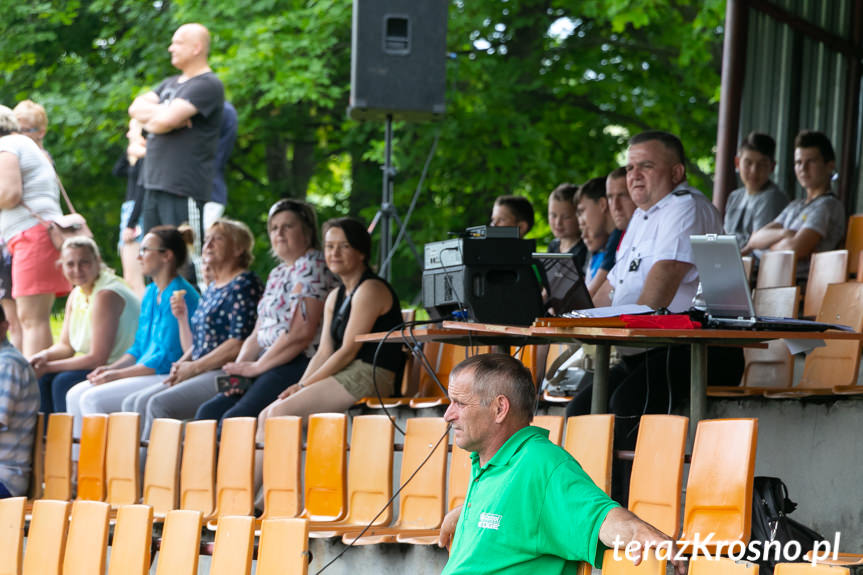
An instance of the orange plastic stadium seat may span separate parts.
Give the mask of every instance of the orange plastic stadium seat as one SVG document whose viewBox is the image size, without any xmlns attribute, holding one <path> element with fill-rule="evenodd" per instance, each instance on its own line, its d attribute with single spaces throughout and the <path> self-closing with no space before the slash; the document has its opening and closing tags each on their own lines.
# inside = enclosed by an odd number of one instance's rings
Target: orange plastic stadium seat
<svg viewBox="0 0 863 575">
<path fill-rule="evenodd" d="M 453 344 L 444 343 L 426 342 L 424 352 L 430 363 L 434 368 L 435 374 L 443 387 L 447 388 L 450 373 L 455 366 L 468 357 L 489 352 L 491 347 L 486 346 L 466 347 Z M 450 402 L 444 390 L 440 389 L 431 374 L 424 370 L 420 374 L 418 397 L 412 398 L 409 403 L 410 408 L 418 409 L 446 405 Z"/>
<path fill-rule="evenodd" d="M 863 566 L 863 554 L 842 552 L 836 552 L 834 557 L 832 550 L 828 557 L 822 558 L 819 556 L 814 557 L 816 563 L 830 566 L 851 567 L 856 567 Z M 810 551 L 804 554 L 803 560 L 809 562 L 813 562 L 813 553 Z"/>
<path fill-rule="evenodd" d="M 614 414 L 593 414 L 570 417 L 567 421 L 564 449 L 573 456 L 587 474 L 606 494 L 610 494 L 611 484 L 611 471 L 613 451 Z"/>
<path fill-rule="evenodd" d="M 65 548 L 69 506 L 69 501 L 43 500 L 34 501 L 32 515 L 27 538 L 27 543 L 24 555 L 22 575 L 61 575 L 62 563 Z"/>
<path fill-rule="evenodd" d="M 751 348 L 744 349 L 745 366 L 741 386 L 711 386 L 707 388 L 707 395 L 717 397 L 730 397 L 759 395 L 766 391 L 791 388 L 793 383 L 794 369 L 794 359 L 785 343 L 779 339 L 767 342 L 767 349 Z M 754 307 L 757 314 L 763 316 L 796 318 L 799 298 L 799 286 L 756 289 L 754 295 Z"/>
<path fill-rule="evenodd" d="M 818 315 L 828 284 L 841 283 L 847 282 L 848 250 L 834 250 L 812 254 L 810 258 L 810 266 L 804 301 L 803 318 L 813 318 Z"/>
<path fill-rule="evenodd" d="M 410 397 L 416 391 L 418 375 L 417 366 L 412 354 L 409 349 L 405 346 L 406 360 L 403 368 L 402 381 L 396 383 L 401 385 L 401 397 L 385 397 L 379 398 L 375 395 L 364 397 L 357 401 L 358 405 L 365 405 L 371 409 L 393 408 L 404 405 L 409 405 Z M 401 312 L 403 322 L 414 322 L 416 315 L 416 309 L 403 309 Z M 392 334 L 397 337 L 401 333 L 397 331 Z"/>
<path fill-rule="evenodd" d="M 337 521 L 345 515 L 347 424 L 347 416 L 342 413 L 312 414 L 308 419 L 306 460 L 305 465 L 304 498 L 305 507 L 302 516 L 314 521 Z"/>
<path fill-rule="evenodd" d="M 860 254 L 863 253 L 863 214 L 854 214 L 849 217 L 846 233 L 845 247 L 849 254 L 849 274 L 857 274 L 858 281 L 863 280 L 863 274 L 859 274 L 859 268 Z"/>
<path fill-rule="evenodd" d="M 202 522 L 202 515 L 200 511 L 192 510 L 172 510 L 166 516 L 161 545 L 157 560 L 156 575 L 196 575 L 197 573 Z"/>
<path fill-rule="evenodd" d="M 750 535 L 753 480 L 756 454 L 758 425 L 756 419 L 720 419 L 699 421 L 696 431 L 686 491 L 686 498 L 684 510 L 682 541 L 695 541 L 698 535 L 702 542 L 709 534 L 713 534 L 711 549 L 720 542 L 749 541 Z"/>
<path fill-rule="evenodd" d="M 534 382 L 542 380 L 537 373 L 538 367 L 538 351 L 536 345 L 525 345 L 513 349 L 512 355 L 521 361 L 524 366 L 530 371 Z"/>
<path fill-rule="evenodd" d="M 296 517 L 301 511 L 301 484 L 302 418 L 295 416 L 269 417 L 265 423 L 265 437 L 263 453 L 263 495 L 264 509 L 261 520 L 277 517 Z"/>
<path fill-rule="evenodd" d="M 22 562 L 22 554 L 24 535 L 25 509 L 26 497 L 16 497 L 12 498 L 0 499 L 0 575 L 20 575 Z"/>
<path fill-rule="evenodd" d="M 256 569 L 256 575 L 306 575 L 308 571 L 308 520 L 300 518 L 277 518 L 264 520 L 262 523 L 257 564 Z"/>
<path fill-rule="evenodd" d="M 643 415 L 640 421 L 630 480 L 628 509 L 645 521 L 672 537 L 676 536 L 679 530 L 679 524 L 683 470 L 688 426 L 688 418 L 674 415 Z"/>
<path fill-rule="evenodd" d="M 108 416 L 104 414 L 91 414 L 83 417 L 79 453 L 77 491 L 77 499 L 84 500 L 103 501 L 105 497 L 105 463 L 108 423 Z"/>
<path fill-rule="evenodd" d="M 743 264 L 745 277 L 748 284 L 751 285 L 752 272 L 753 268 L 754 261 L 752 256 L 744 256 L 741 258 Z"/>
<path fill-rule="evenodd" d="M 413 531 L 439 528 L 443 518 L 445 497 L 444 492 L 446 471 L 447 449 L 446 439 L 439 441 L 447 432 L 448 427 L 443 418 L 425 418 L 415 417 L 407 420 L 400 478 L 400 484 L 404 485 L 428 456 L 427 461 L 400 493 L 398 518 L 391 527 L 371 527 L 362 538 L 358 539 L 359 531 L 343 534 L 343 542 L 363 545 L 396 541 L 396 535 Z M 430 455 L 430 450 L 436 445 L 434 450 Z"/>
<path fill-rule="evenodd" d="M 72 504 L 71 521 L 69 526 L 63 563 L 63 575 L 82 575 L 101 574 L 105 572 L 106 551 L 108 539 L 110 504 L 96 501 L 77 500 Z"/>
<path fill-rule="evenodd" d="M 531 425 L 545 429 L 549 431 L 549 440 L 558 445 L 560 445 L 562 440 L 564 424 L 564 416 L 550 415 L 536 415 L 531 423 Z"/>
<path fill-rule="evenodd" d="M 332 522 L 312 522 L 309 526 L 312 537 L 331 537 L 362 528 L 374 520 L 374 525 L 388 525 L 392 519 L 392 506 L 387 506 L 385 512 L 375 519 L 376 515 L 385 507 L 392 494 L 393 470 L 393 444 L 394 428 L 388 417 L 381 415 L 368 415 L 353 417 L 347 485 L 347 514 L 343 520 Z"/>
<path fill-rule="evenodd" d="M 863 386 L 856 386 L 863 341 L 825 340 L 825 346 L 816 348 L 808 354 L 804 364 L 804 372 L 797 386 L 790 389 L 763 393 L 767 397 L 802 397 L 811 395 L 838 394 L 854 394 L 863 393 Z M 848 282 L 828 285 L 822 306 L 817 318 L 818 321 L 847 325 L 859 333 L 863 328 L 863 283 Z"/>
<path fill-rule="evenodd" d="M 774 575 L 850 575 L 850 569 L 844 567 L 824 565 L 812 565 L 808 563 L 777 563 L 774 569 Z"/>
<path fill-rule="evenodd" d="M 601 571 L 603 575 L 666 575 L 666 559 L 659 559 L 652 553 L 646 557 L 637 568 L 630 560 L 625 557 L 623 548 L 616 553 L 619 559 L 615 561 L 615 553 L 613 549 L 609 549 L 604 552 L 603 559 L 603 565 Z M 589 567 L 586 573 L 590 573 Z"/>
<path fill-rule="evenodd" d="M 139 441 L 140 436 L 139 427 L 139 413 L 117 413 L 109 414 L 105 469 L 107 491 L 106 500 L 112 507 L 137 503 L 139 498 L 140 458 Z M 156 458 L 162 457 L 159 453 Z"/>
<path fill-rule="evenodd" d="M 71 490 L 72 468 L 71 458 L 72 448 L 73 424 L 74 419 L 71 414 L 63 413 L 54 413 L 49 415 L 46 439 L 44 464 L 45 484 L 42 497 L 46 499 L 61 500 L 71 500 Z"/>
<path fill-rule="evenodd" d="M 767 251 L 763 253 L 760 259 L 756 283 L 756 288 L 782 287 L 786 287 L 795 285 L 796 266 L 796 253 L 792 250 L 781 250 L 777 251 Z"/>
<path fill-rule="evenodd" d="M 252 564 L 255 520 L 253 516 L 222 516 L 219 521 L 219 527 L 216 534 L 214 550 L 209 575 L 249 575 Z"/>
<path fill-rule="evenodd" d="M 153 520 L 153 508 L 147 505 L 126 505 L 118 508 L 116 523 L 111 544 L 111 555 L 107 575 L 147 575 L 150 570 L 152 532 Z"/>
<path fill-rule="evenodd" d="M 45 423 L 45 414 L 40 411 L 37 415 L 36 431 L 34 435 L 33 447 L 31 453 L 31 469 L 30 484 L 28 490 L 28 495 L 31 500 L 39 499 L 42 495 L 44 484 L 44 473 Z"/>
<path fill-rule="evenodd" d="M 150 433 L 148 452 L 155 456 L 146 458 L 144 473 L 142 503 L 151 506 L 155 515 L 162 517 L 169 511 L 177 507 L 179 459 L 182 427 L 182 423 L 175 419 L 160 418 L 153 421 Z"/>
<path fill-rule="evenodd" d="M 743 561 L 735 561 L 729 558 L 722 557 L 698 558 L 692 557 L 689 562 L 689 575 L 759 575 L 759 565 Z"/>
<path fill-rule="evenodd" d="M 228 515 L 254 515 L 254 473 L 255 439 L 257 419 L 253 417 L 236 417 L 234 418 L 225 418 L 222 422 L 218 459 L 216 482 L 216 508 L 212 517 L 214 521 L 207 526 L 213 528 L 220 517 Z"/>
<path fill-rule="evenodd" d="M 185 425 L 183 448 L 180 476 L 180 509 L 191 510 L 196 510 L 207 516 L 211 515 L 214 507 L 214 490 L 216 439 L 216 428 L 217 422 L 213 420 L 189 421 Z"/>
<path fill-rule="evenodd" d="M 863 273 L 860 273 L 860 269 L 863 268 L 863 250 L 856 257 L 857 264 L 856 273 L 856 281 L 863 282 Z M 854 273 L 853 271 L 848 273 Z"/>
</svg>

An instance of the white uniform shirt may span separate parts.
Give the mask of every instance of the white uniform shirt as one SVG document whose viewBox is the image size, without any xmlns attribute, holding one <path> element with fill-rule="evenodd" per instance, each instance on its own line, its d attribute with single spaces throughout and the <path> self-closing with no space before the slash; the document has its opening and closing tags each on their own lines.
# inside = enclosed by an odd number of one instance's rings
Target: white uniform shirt
<svg viewBox="0 0 863 575">
<path fill-rule="evenodd" d="M 609 272 L 608 279 L 613 290 L 612 305 L 634 304 L 638 301 L 650 270 L 657 261 L 672 260 L 693 264 L 684 277 L 668 309 L 672 312 L 679 313 L 688 309 L 696 292 L 699 280 L 692 253 L 690 235 L 713 233 L 722 234 L 722 221 L 718 211 L 702 193 L 684 182 L 646 211 L 639 208 L 635 210 L 619 247 L 615 267 Z"/>
</svg>

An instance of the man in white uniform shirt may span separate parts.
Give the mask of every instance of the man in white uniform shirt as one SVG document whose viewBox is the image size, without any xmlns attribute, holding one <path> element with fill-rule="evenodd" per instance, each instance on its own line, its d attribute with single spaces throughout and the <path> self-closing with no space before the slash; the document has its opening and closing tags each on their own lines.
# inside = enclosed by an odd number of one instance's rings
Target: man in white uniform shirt
<svg viewBox="0 0 863 575">
<path fill-rule="evenodd" d="M 717 210 L 704 195 L 686 183 L 685 158 L 682 144 L 676 136 L 666 132 L 648 131 L 631 138 L 627 155 L 626 180 L 630 197 L 637 206 L 618 250 L 616 263 L 607 276 L 613 305 L 639 304 L 680 314 L 689 309 L 698 286 L 698 275 L 694 263 L 689 235 L 722 232 L 722 220 Z M 634 449 L 639 416 L 645 413 L 665 413 L 681 400 L 688 398 L 690 357 L 688 346 L 665 346 L 643 351 L 635 349 L 622 350 L 623 361 L 610 369 L 608 411 L 618 416 L 615 425 L 615 449 Z M 720 378 L 724 385 L 739 381 L 743 367 L 742 351 L 732 348 L 710 348 L 711 379 Z M 591 390 L 589 386 L 577 393 L 567 408 L 567 416 L 590 413 Z M 612 496 L 620 502 L 626 503 L 627 470 L 615 468 Z"/>
</svg>

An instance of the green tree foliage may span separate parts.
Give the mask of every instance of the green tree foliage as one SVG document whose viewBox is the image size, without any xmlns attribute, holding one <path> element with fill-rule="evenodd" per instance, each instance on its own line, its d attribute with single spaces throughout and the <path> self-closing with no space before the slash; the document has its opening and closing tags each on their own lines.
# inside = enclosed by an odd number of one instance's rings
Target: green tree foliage
<svg viewBox="0 0 863 575">
<path fill-rule="evenodd" d="M 212 65 L 225 83 L 227 94 L 240 114 L 240 133 L 228 174 L 230 215 L 250 223 L 259 238 L 257 269 L 263 276 L 271 265 L 263 223 L 268 205 L 281 196 L 307 197 L 317 204 L 322 218 L 348 213 L 371 219 L 380 201 L 383 123 L 356 123 L 345 118 L 349 88 L 351 5 L 347 0 L 251 0 L 247 2 L 183 0 L 38 0 L 6 4 L 0 14 L 0 102 L 10 106 L 27 96 L 46 105 L 51 123 L 46 143 L 80 210 L 87 215 L 102 246 L 115 245 L 124 182 L 110 175 L 112 165 L 125 146 L 126 108 L 133 98 L 172 72 L 166 50 L 174 29 L 183 22 L 200 21 L 213 32 Z M 680 133 L 690 157 L 689 172 L 696 184 L 709 191 L 715 138 L 724 0 L 451 0 L 448 25 L 447 114 L 439 124 L 395 124 L 396 206 L 404 216 L 435 136 L 440 140 L 408 230 L 417 244 L 445 238 L 447 233 L 487 221 L 494 196 L 511 192 L 531 197 L 540 218 L 532 237 L 548 240 L 544 218 L 546 194 L 561 181 L 581 182 L 616 168 L 628 135 L 650 127 Z M 420 269 L 404 244 L 397 254 L 393 277 L 403 298 L 409 301 L 419 290 Z"/>
</svg>

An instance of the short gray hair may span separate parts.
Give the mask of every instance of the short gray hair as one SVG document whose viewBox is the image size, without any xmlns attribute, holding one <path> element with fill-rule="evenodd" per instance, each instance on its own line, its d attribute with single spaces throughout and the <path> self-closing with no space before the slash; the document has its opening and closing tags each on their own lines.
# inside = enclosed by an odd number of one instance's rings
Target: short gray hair
<svg viewBox="0 0 863 575">
<path fill-rule="evenodd" d="M 451 379 L 463 371 L 472 371 L 474 376 L 472 390 L 479 398 L 482 405 L 487 407 L 496 395 L 504 395 L 509 401 L 514 416 L 528 423 L 533 419 L 537 402 L 537 392 L 531 373 L 518 359 L 503 353 L 493 353 L 473 356 L 459 363 L 451 372 Z"/>
<path fill-rule="evenodd" d="M 3 136 L 20 131 L 20 126 L 18 121 L 14 114 L 13 110 L 0 104 L 0 136 Z"/>
</svg>

